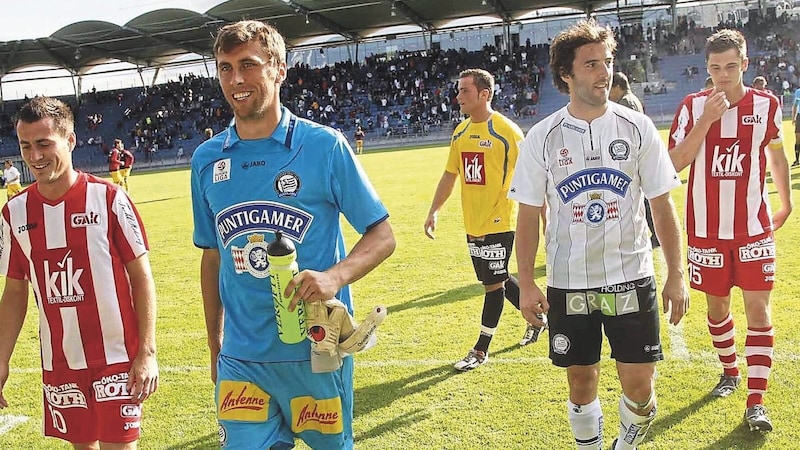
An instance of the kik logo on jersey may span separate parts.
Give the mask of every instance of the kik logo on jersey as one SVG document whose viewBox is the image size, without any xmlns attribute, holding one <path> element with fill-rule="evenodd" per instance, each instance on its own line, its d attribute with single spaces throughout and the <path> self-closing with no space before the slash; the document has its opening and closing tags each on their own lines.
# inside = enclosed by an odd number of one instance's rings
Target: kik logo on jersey
<svg viewBox="0 0 800 450">
<path fill-rule="evenodd" d="M 49 304 L 57 304 L 83 302 L 84 298 L 84 292 L 80 283 L 80 277 L 82 276 L 84 269 L 74 269 L 73 260 L 70 256 L 72 250 L 69 250 L 62 260 L 51 266 L 50 261 L 44 260 L 46 297 Z"/>
<path fill-rule="evenodd" d="M 466 184 L 470 184 L 485 185 L 486 183 L 485 166 L 484 153 L 466 152 L 462 152 L 462 157 L 464 180 Z"/>
<path fill-rule="evenodd" d="M 742 153 L 738 140 L 729 139 L 729 144 L 722 143 L 714 147 L 713 156 L 711 166 L 711 175 L 714 177 L 738 177 L 742 176 L 744 172 L 743 163 L 746 153 Z"/>
</svg>

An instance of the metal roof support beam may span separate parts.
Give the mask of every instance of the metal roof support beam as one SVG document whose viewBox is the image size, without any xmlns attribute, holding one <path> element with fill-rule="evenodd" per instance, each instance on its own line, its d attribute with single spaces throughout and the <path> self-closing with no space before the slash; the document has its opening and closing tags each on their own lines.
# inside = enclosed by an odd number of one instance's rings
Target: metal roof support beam
<svg viewBox="0 0 800 450">
<path fill-rule="evenodd" d="M 67 68 L 71 68 L 73 62 L 66 60 L 57 54 L 50 48 L 46 44 L 44 41 L 49 38 L 40 38 L 35 40 L 38 45 L 55 61 L 62 67 Z"/>
<path fill-rule="evenodd" d="M 81 48 L 88 48 L 97 53 L 101 56 L 130 63 L 138 66 L 143 62 L 150 63 L 146 61 L 142 61 L 129 53 L 120 51 L 110 52 L 102 48 L 89 44 L 80 44 L 51 36 L 43 39 L 48 39 L 71 47 L 75 50 L 79 50 Z M 73 62 L 69 62 L 64 66 L 69 67 L 74 67 Z"/>
<path fill-rule="evenodd" d="M 120 28 L 137 34 L 140 36 L 149 38 L 161 43 L 192 52 L 201 55 L 203 55 L 206 50 L 196 46 L 186 43 L 187 42 L 180 43 L 176 41 L 159 36 L 155 36 L 138 28 L 127 25 L 124 25 Z"/>
<path fill-rule="evenodd" d="M 504 22 L 508 22 L 510 23 L 513 19 L 508 9 L 502 4 L 501 0 L 486 0 L 488 5 L 490 5 L 492 10 L 500 16 Z"/>
<path fill-rule="evenodd" d="M 415 24 L 422 28 L 425 31 L 432 31 L 436 29 L 433 24 L 427 21 L 402 1 L 400 0 L 390 0 L 386 2 L 393 6 L 397 10 L 399 11 Z"/>
<path fill-rule="evenodd" d="M 288 6 L 294 9 L 295 13 L 305 16 L 307 20 L 312 20 L 332 32 L 340 35 L 351 41 L 356 42 L 360 40 L 360 36 L 358 34 L 350 32 L 340 24 L 331 20 L 319 13 L 295 2 L 291 0 L 288 1 L 284 0 L 284 3 Z"/>
</svg>

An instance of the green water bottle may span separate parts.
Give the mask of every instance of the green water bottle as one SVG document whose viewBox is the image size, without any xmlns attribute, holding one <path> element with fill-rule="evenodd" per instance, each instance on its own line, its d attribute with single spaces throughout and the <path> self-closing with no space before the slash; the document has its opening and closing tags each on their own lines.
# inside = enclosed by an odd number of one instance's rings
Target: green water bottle
<svg viewBox="0 0 800 450">
<path fill-rule="evenodd" d="M 275 240 L 267 246 L 267 256 L 269 267 L 271 287 L 279 339 L 286 344 L 294 344 L 299 343 L 306 339 L 307 332 L 303 300 L 299 301 L 294 311 L 289 311 L 288 307 L 296 292 L 288 297 L 284 296 L 287 285 L 299 271 L 296 261 L 296 252 L 294 244 L 279 231 L 275 231 Z"/>
</svg>

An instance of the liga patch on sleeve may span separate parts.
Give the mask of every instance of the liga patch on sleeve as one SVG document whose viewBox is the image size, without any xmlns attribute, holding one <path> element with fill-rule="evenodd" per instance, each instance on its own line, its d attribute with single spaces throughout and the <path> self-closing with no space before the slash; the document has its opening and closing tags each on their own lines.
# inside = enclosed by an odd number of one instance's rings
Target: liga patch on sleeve
<svg viewBox="0 0 800 450">
<path fill-rule="evenodd" d="M 310 396 L 295 397 L 291 400 L 292 422 L 292 431 L 295 433 L 312 430 L 317 431 L 323 434 L 337 434 L 343 432 L 342 409 L 341 399 L 339 397 L 317 400 Z"/>
<path fill-rule="evenodd" d="M 221 380 L 217 402 L 217 416 L 219 420 L 225 420 L 251 422 L 263 422 L 267 420 L 270 395 L 265 392 L 256 385 L 249 382 L 239 381 Z"/>
</svg>

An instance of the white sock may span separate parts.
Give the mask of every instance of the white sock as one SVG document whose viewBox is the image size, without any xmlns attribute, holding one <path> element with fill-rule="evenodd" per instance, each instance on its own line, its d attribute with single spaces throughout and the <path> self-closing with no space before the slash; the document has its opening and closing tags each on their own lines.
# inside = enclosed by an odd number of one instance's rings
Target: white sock
<svg viewBox="0 0 800 450">
<path fill-rule="evenodd" d="M 655 393 L 651 392 L 651 401 L 653 405 L 653 407 L 647 416 L 641 416 L 636 414 L 627 407 L 624 394 L 622 394 L 619 404 L 620 426 L 620 433 L 614 450 L 635 450 L 637 445 L 639 445 L 644 439 L 648 430 L 656 415 L 656 406 Z M 634 402 L 629 400 L 630 404 Z"/>
<path fill-rule="evenodd" d="M 567 400 L 568 415 L 574 438 L 578 449 L 602 449 L 603 416 L 599 398 L 586 405 L 577 405 Z"/>
</svg>

